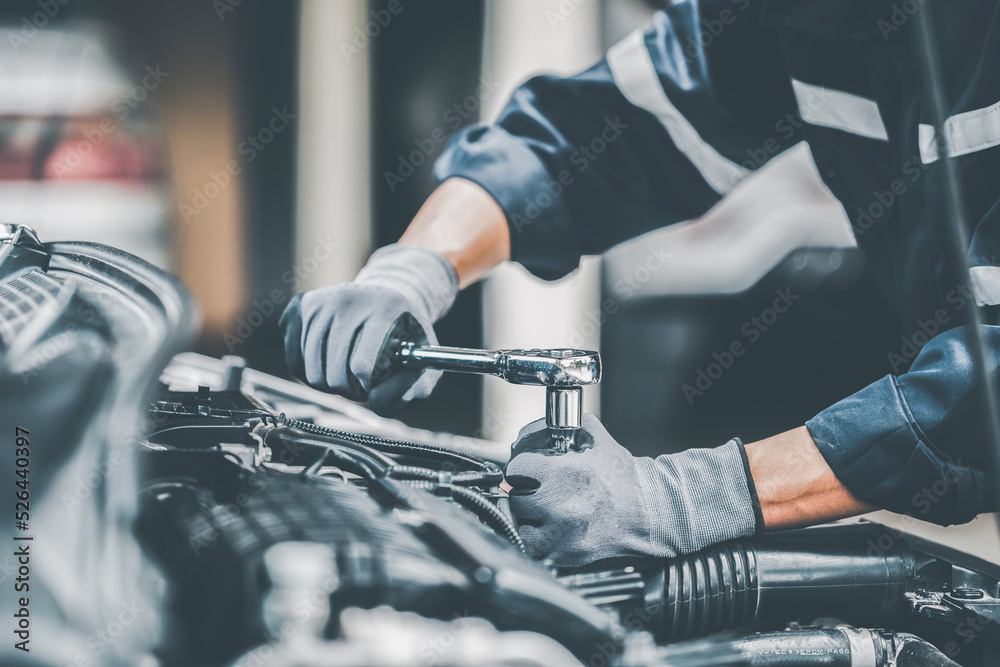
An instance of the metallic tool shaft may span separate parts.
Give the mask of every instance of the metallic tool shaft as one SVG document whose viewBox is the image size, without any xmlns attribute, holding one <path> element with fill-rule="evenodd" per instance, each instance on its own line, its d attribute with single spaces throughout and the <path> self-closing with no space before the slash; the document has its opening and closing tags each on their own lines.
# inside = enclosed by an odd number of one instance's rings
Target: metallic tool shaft
<svg viewBox="0 0 1000 667">
<path fill-rule="evenodd" d="M 501 353 L 497 351 L 439 346 L 416 346 L 411 343 L 405 343 L 400 350 L 400 357 L 405 365 L 433 368 L 446 371 L 495 375 L 505 379 L 503 368 L 501 364 Z"/>
<path fill-rule="evenodd" d="M 582 386 L 600 381 L 601 368 L 599 353 L 572 349 L 526 350 L 485 350 L 438 346 L 418 346 L 411 342 L 404 342 L 399 349 L 398 358 L 404 366 L 435 369 L 456 372 L 496 375 L 510 383 L 546 387 L 546 422 L 556 448 L 562 453 L 575 446 L 575 432 L 581 427 L 582 411 Z"/>
<path fill-rule="evenodd" d="M 552 436 L 556 448 L 563 453 L 574 447 L 576 431 L 581 427 L 582 413 L 582 387 L 557 387 L 549 386 L 546 391 L 546 424 Z"/>
</svg>

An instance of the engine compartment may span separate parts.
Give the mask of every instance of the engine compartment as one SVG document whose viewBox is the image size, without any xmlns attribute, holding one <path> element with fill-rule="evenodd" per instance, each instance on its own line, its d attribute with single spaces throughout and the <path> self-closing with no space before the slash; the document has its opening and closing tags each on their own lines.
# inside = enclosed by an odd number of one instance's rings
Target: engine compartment
<svg viewBox="0 0 1000 667">
<path fill-rule="evenodd" d="M 0 648 L 2 664 L 319 665 L 595 665 L 859 665 L 1000 665 L 1000 567 L 958 550 L 872 523 L 840 524 L 760 535 L 673 559 L 619 559 L 563 571 L 524 557 L 502 485 L 503 444 L 414 429 L 376 417 L 361 406 L 228 361 L 183 352 L 194 329 L 194 309 L 183 287 L 168 275 L 118 250 L 86 243 L 45 244 L 21 227 L 0 245 L 0 417 L 32 433 L 31 525 L 41 538 L 33 545 L 31 623 L 60 642 L 29 663 L 6 645 Z M 126 609 L 140 610 L 129 634 L 102 640 Z M 0 537 L 10 540 L 9 524 L 2 524 Z M 13 598 L 0 598 L 5 617 Z"/>
<path fill-rule="evenodd" d="M 149 411 L 156 428 L 145 438 L 140 459 L 142 499 L 136 528 L 140 543 L 176 588 L 170 616 L 174 623 L 165 664 L 187 664 L 196 658 L 220 665 L 268 644 L 274 636 L 267 602 L 285 585 L 270 554 L 294 544 L 300 550 L 322 545 L 319 570 L 325 572 L 324 620 L 313 638 L 344 642 L 343 615 L 387 608 L 440 622 L 479 618 L 502 634 L 532 632 L 555 640 L 582 664 L 870 664 L 875 665 L 936 664 L 927 655 L 956 658 L 960 664 L 995 664 L 1000 567 L 874 523 L 842 524 L 765 534 L 672 559 L 617 559 L 570 570 L 556 570 L 523 557 L 495 463 L 455 450 L 330 428 L 276 413 L 263 401 L 241 392 L 238 367 L 222 373 L 231 386 L 183 392 L 162 389 Z M 905 662 L 919 645 L 923 662 Z M 288 549 L 281 560 L 296 559 Z"/>
</svg>

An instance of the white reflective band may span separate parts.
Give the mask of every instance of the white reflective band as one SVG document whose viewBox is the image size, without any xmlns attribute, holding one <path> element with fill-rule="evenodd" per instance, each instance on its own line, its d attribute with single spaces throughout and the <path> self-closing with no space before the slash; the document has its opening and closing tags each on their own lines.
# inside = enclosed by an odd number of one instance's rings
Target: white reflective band
<svg viewBox="0 0 1000 667">
<path fill-rule="evenodd" d="M 876 102 L 854 94 L 805 83 L 792 79 L 791 83 L 798 103 L 800 116 L 807 123 L 839 130 L 877 140 L 888 141 L 888 136 Z"/>
<path fill-rule="evenodd" d="M 1000 305 L 1000 267 L 990 266 L 970 267 L 971 288 L 978 306 Z"/>
<path fill-rule="evenodd" d="M 945 126 L 949 147 L 949 156 L 956 157 L 1000 145 L 1000 101 L 989 107 L 957 114 L 947 119 Z M 920 124 L 918 131 L 918 137 L 922 163 L 929 164 L 939 159 L 938 149 L 935 142 L 935 131 L 932 125 Z"/>
<path fill-rule="evenodd" d="M 661 84 L 654 65 L 644 42 L 642 30 L 637 30 L 610 49 L 607 55 L 608 64 L 616 84 L 625 97 L 634 105 L 652 113 L 661 121 L 677 148 L 685 154 L 706 181 L 716 192 L 723 194 L 731 190 L 750 173 L 747 169 L 731 161 L 720 154 L 700 136 L 697 131 L 669 100 Z"/>
</svg>

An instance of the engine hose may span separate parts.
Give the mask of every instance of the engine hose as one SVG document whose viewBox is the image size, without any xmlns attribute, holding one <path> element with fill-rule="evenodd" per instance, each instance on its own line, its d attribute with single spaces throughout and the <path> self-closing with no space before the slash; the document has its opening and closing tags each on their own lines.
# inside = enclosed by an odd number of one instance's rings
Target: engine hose
<svg viewBox="0 0 1000 667">
<path fill-rule="evenodd" d="M 328 459 L 332 458 L 342 465 L 349 471 L 360 475 L 364 478 L 370 480 L 380 477 L 385 474 L 385 469 L 375 460 L 363 452 L 335 445 L 328 445 L 318 459 L 307 468 L 302 471 L 301 476 L 310 477 L 316 475 Z"/>
<path fill-rule="evenodd" d="M 568 585 L 596 605 L 629 609 L 640 603 L 648 620 L 645 624 L 659 642 L 674 642 L 762 622 L 781 622 L 789 618 L 844 618 L 888 616 L 900 610 L 905 603 L 906 585 L 915 575 L 915 555 L 906 540 L 895 538 L 883 548 L 872 549 L 873 544 L 883 545 L 888 529 L 876 524 L 858 524 L 766 533 L 755 538 L 725 542 L 688 555 L 636 563 L 643 580 L 643 590 L 624 602 L 605 596 L 600 588 L 592 589 L 587 578 L 573 579 L 573 574 L 587 574 L 587 569 L 562 571 Z"/>
<path fill-rule="evenodd" d="M 489 487 L 498 485 L 504 479 L 500 470 L 483 472 L 472 471 L 450 474 L 447 480 L 442 480 L 441 473 L 435 470 L 413 466 L 405 466 L 393 465 L 385 471 L 391 478 L 406 480 L 419 480 L 435 482 L 445 481 L 452 484 L 467 486 L 482 486 Z"/>
<path fill-rule="evenodd" d="M 526 553 L 525 547 L 514 523 L 480 493 L 468 488 L 457 486 L 451 486 L 452 497 L 456 502 L 474 513 L 490 527 L 501 534 L 523 553 Z M 415 488 L 430 489 L 438 487 L 439 483 L 427 481 L 415 481 L 407 483 Z"/>
<path fill-rule="evenodd" d="M 434 446 L 342 431 L 290 418 L 281 413 L 277 420 L 278 426 L 285 426 L 317 435 L 330 437 L 384 450 L 392 453 L 415 454 L 443 460 L 458 461 L 478 469 L 472 473 L 480 476 L 484 483 L 502 481 L 502 474 L 497 466 L 478 457 Z M 513 522 L 479 493 L 461 486 L 452 486 L 452 495 L 457 502 L 473 512 L 482 519 L 492 528 L 502 534 L 524 554 L 525 547 Z M 408 472 L 414 476 L 421 476 L 425 478 L 412 485 L 427 488 L 437 486 L 439 478 L 435 471 L 418 472 L 422 468 L 411 466 L 395 466 L 403 476 Z M 473 483 L 471 478 L 463 483 Z"/>
<path fill-rule="evenodd" d="M 673 559 L 666 563 L 664 587 L 665 612 L 660 629 L 664 636 L 681 637 L 699 636 L 717 630 L 748 625 L 753 621 L 777 621 L 791 613 L 800 618 L 814 618 L 824 616 L 849 617 L 866 614 L 884 616 L 895 612 L 903 603 L 907 579 L 913 576 L 914 565 L 912 552 L 904 540 L 897 540 L 886 550 L 872 550 L 871 546 L 884 536 L 885 528 L 875 525 L 856 525 L 765 534 L 752 541 L 738 541 L 721 544 L 698 553 Z M 810 577 L 800 576 L 804 566 L 812 569 Z"/>
<path fill-rule="evenodd" d="M 277 419 L 278 424 L 319 435 L 324 435 L 380 449 L 389 453 L 414 455 L 459 464 L 486 472 L 498 470 L 497 466 L 476 456 L 432 445 L 398 440 L 340 430 L 286 417 L 282 412 Z"/>
<path fill-rule="evenodd" d="M 949 658 L 932 644 L 914 635 L 898 634 L 900 642 L 896 652 L 895 663 L 896 667 L 960 667 L 958 663 Z"/>
<path fill-rule="evenodd" d="M 710 648 L 723 654 L 735 654 L 742 657 L 738 664 L 749 667 L 886 667 L 890 664 L 887 651 L 882 640 L 876 633 L 869 630 L 838 628 L 768 632 L 690 641 L 666 647 L 662 653 L 663 663 L 676 667 L 711 664 L 698 661 L 699 648 Z"/>
<path fill-rule="evenodd" d="M 513 522 L 485 498 L 482 494 L 464 487 L 453 487 L 453 496 L 459 504 L 475 512 L 482 517 L 496 530 L 500 530 L 508 540 L 522 552 L 526 553 L 524 544 Z"/>
<path fill-rule="evenodd" d="M 802 631 L 761 633 L 740 638 L 733 642 L 735 648 L 743 652 L 749 666 L 786 667 L 804 667 L 821 665 L 831 667 L 852 667 L 855 663 L 852 656 L 852 649 L 849 637 L 839 630 L 809 630 Z"/>
<path fill-rule="evenodd" d="M 314 440 L 294 434 L 291 429 L 285 429 L 280 427 L 271 430 L 264 438 L 265 443 L 272 447 L 279 443 L 290 448 L 299 448 L 303 445 L 309 445 L 324 450 L 320 461 L 315 461 L 307 468 L 306 472 L 314 472 L 313 468 L 318 468 L 317 463 L 323 461 L 331 451 L 342 460 L 347 458 L 356 464 L 363 466 L 362 476 L 370 479 L 384 475 L 386 469 L 394 465 L 393 461 L 379 452 L 368 448 L 359 446 L 355 443 L 343 443 L 332 441 Z"/>
<path fill-rule="evenodd" d="M 272 444 L 271 438 L 277 438 L 286 444 L 301 445 L 305 444 L 323 448 L 327 448 L 333 446 L 354 451 L 377 461 L 380 468 L 388 468 L 396 465 L 395 460 L 374 448 L 355 442 L 324 435 L 312 434 L 312 438 L 302 436 L 299 430 L 288 426 L 278 426 L 269 430 L 264 437 L 265 444 Z"/>
</svg>

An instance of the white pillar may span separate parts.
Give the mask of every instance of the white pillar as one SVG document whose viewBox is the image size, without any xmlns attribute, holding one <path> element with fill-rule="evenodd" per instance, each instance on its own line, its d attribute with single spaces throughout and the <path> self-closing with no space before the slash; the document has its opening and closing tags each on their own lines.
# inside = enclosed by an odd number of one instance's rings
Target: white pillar
<svg viewBox="0 0 1000 667">
<path fill-rule="evenodd" d="M 296 235 L 296 263 L 300 274 L 299 291 L 351 280 L 367 258 L 371 245 L 370 176 L 370 96 L 369 92 L 370 44 L 363 39 L 365 24 L 369 20 L 367 0 L 303 0 L 301 5 L 299 61 L 299 115 Z M 312 260 L 321 240 L 328 237 L 337 245 L 334 257 L 316 264 Z"/>
<path fill-rule="evenodd" d="M 571 74 L 592 65 L 600 56 L 600 0 L 493 0 L 487 4 L 484 71 L 501 83 L 502 93 L 490 97 L 483 119 L 493 120 L 517 85 L 532 75 L 540 73 Z M 518 265 L 510 264 L 499 267 L 486 281 L 484 299 L 485 346 L 491 348 L 563 347 L 598 348 L 600 331 L 591 321 L 599 312 L 599 259 L 589 257 L 574 274 L 558 282 L 548 283 L 535 279 Z M 544 389 L 510 385 L 491 378 L 485 378 L 483 422 L 486 437 L 503 442 L 512 442 L 521 426 L 544 415 Z M 586 411 L 597 412 L 598 386 L 584 389 Z"/>
</svg>

